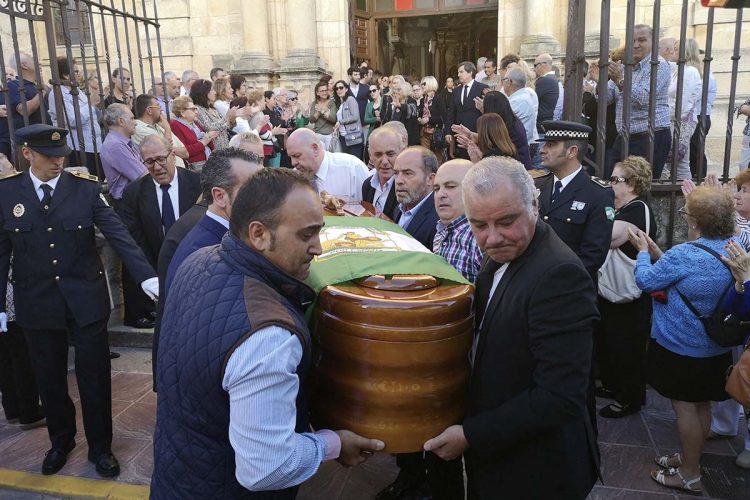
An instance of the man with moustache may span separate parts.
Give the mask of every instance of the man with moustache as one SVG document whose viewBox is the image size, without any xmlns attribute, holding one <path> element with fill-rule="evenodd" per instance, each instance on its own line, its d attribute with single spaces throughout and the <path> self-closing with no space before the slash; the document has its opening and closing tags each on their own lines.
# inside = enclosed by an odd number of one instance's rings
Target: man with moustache
<svg viewBox="0 0 750 500">
<path fill-rule="evenodd" d="M 500 491 L 503 498 L 518 498 L 580 500 L 587 496 L 598 476 L 598 450 L 586 409 L 586 390 L 591 359 L 593 326 L 598 317 L 595 288 L 577 256 L 560 240 L 549 226 L 538 220 L 538 207 L 533 180 L 522 164 L 508 157 L 489 157 L 475 164 L 463 180 L 463 197 L 466 214 L 479 246 L 487 254 L 477 281 L 476 321 L 477 331 L 472 351 L 472 366 L 467 414 L 461 423 L 449 427 L 441 434 L 425 443 L 424 449 L 448 460 L 465 455 L 468 498 L 472 500 L 497 499 Z M 543 474 L 528 473 L 543 470 Z"/>
<path fill-rule="evenodd" d="M 433 200 L 433 182 L 438 165 L 437 158 L 433 152 L 421 146 L 413 146 L 407 148 L 399 154 L 394 165 L 396 197 L 399 203 L 399 213 L 395 221 L 412 236 L 426 247 L 431 250 L 434 239 L 438 217 Z"/>
<path fill-rule="evenodd" d="M 371 133 L 368 142 L 369 157 L 375 168 L 373 174 L 362 183 L 362 199 L 372 204 L 378 213 L 382 213 L 393 220 L 397 218 L 399 212 L 395 188 L 394 164 L 397 157 L 405 147 L 401 135 L 389 128 L 379 127 Z"/>
</svg>

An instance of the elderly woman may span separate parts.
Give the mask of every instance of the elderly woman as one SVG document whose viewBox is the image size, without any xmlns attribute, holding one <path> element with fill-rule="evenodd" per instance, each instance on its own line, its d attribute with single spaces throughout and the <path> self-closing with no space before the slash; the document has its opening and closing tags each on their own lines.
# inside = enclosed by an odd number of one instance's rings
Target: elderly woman
<svg viewBox="0 0 750 500">
<path fill-rule="evenodd" d="M 667 297 L 666 303 L 654 301 L 651 339 L 647 354 L 647 382 L 661 395 L 670 399 L 676 415 L 681 452 L 654 458 L 656 463 L 665 470 L 652 471 L 651 478 L 667 487 L 696 492 L 702 491 L 699 461 L 706 438 L 710 432 L 711 401 L 722 401 L 729 398 L 724 389 L 726 369 L 732 364 L 731 349 L 719 346 L 707 334 L 702 322 L 687 306 L 688 301 L 703 315 L 711 315 L 732 280 L 730 272 L 716 256 L 733 237 L 735 208 L 731 196 L 724 190 L 701 186 L 691 192 L 681 213 L 686 217 L 690 242 L 677 245 L 663 254 L 648 236 L 641 231 L 628 230 L 630 241 L 638 251 L 635 273 L 637 286 L 647 293 L 665 289 Z"/>
<path fill-rule="evenodd" d="M 217 78 L 213 85 L 216 96 L 213 106 L 220 114 L 222 117 L 226 117 L 226 115 L 231 106 L 230 105 L 231 101 L 235 98 L 235 92 L 231 85 L 230 81 L 228 77 Z"/>
<path fill-rule="evenodd" d="M 335 94 L 334 99 L 337 109 L 337 122 L 342 152 L 348 153 L 361 159 L 363 154 L 364 141 L 364 137 L 360 121 L 358 105 L 347 84 L 344 81 L 340 80 L 334 83 Z"/>
<path fill-rule="evenodd" d="M 615 303 L 599 295 L 599 306 L 601 320 L 594 338 L 597 361 L 604 389 L 610 391 L 615 401 L 598 411 L 603 418 L 618 418 L 637 413 L 645 403 L 645 376 L 644 363 L 651 319 L 651 296 L 644 293 L 631 302 Z M 656 237 L 657 225 L 648 200 L 652 177 L 651 166 L 643 157 L 629 156 L 614 166 L 610 183 L 615 196 L 615 220 L 612 231 L 611 250 L 619 249 L 629 259 L 636 260 L 638 252 L 628 239 L 628 230 L 642 231 L 652 239 Z"/>
<path fill-rule="evenodd" d="M 741 170 L 735 178 L 735 184 L 738 190 L 734 194 L 735 204 L 737 213 L 735 221 L 737 225 L 738 231 L 737 239 L 746 250 L 750 250 L 750 170 Z"/>
<path fill-rule="evenodd" d="M 333 131 L 337 121 L 336 112 L 337 111 L 333 101 L 328 91 L 328 86 L 326 82 L 322 80 L 317 83 L 315 90 L 315 100 L 311 105 L 309 111 L 309 121 L 312 129 L 324 143 L 326 150 L 329 148 Z"/>
<path fill-rule="evenodd" d="M 213 130 L 205 132 L 203 128 L 197 121 L 197 108 L 190 97 L 186 96 L 180 96 L 173 101 L 172 106 L 172 111 L 176 118 L 171 123 L 172 131 L 180 140 L 188 151 L 191 168 L 200 172 L 213 147 L 212 141 L 219 133 Z"/>
<path fill-rule="evenodd" d="M 229 137 L 228 131 L 236 125 L 235 121 L 237 113 L 237 108 L 230 108 L 223 118 L 220 113 L 214 106 L 217 95 L 210 80 L 199 79 L 194 82 L 190 91 L 190 97 L 192 101 L 197 109 L 197 115 L 196 119 L 205 131 L 216 131 L 217 133 L 212 142 L 213 148 L 216 149 L 228 147 Z"/>
<path fill-rule="evenodd" d="M 420 129 L 418 119 L 417 103 L 412 96 L 412 86 L 403 80 L 395 79 L 392 84 L 391 88 L 392 104 L 392 111 L 390 120 L 399 121 L 405 125 L 408 135 L 408 146 L 420 145 Z"/>
</svg>

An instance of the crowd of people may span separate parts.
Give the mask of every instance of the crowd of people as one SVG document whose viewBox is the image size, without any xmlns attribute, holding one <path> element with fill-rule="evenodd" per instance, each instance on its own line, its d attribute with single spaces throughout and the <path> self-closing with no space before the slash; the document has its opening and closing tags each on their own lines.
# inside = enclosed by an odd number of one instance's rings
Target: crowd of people
<svg viewBox="0 0 750 500">
<path fill-rule="evenodd" d="M 253 491 L 275 491 L 275 498 L 290 498 L 326 459 L 357 466 L 386 444 L 347 430 L 310 429 L 307 390 L 313 359 L 311 334 L 303 313 L 316 294 L 303 282 L 321 249 L 319 234 L 324 224 L 321 199 L 330 194 L 396 224 L 476 286 L 476 329 L 466 418 L 424 443 L 424 451 L 397 455 L 398 477 L 377 495 L 377 500 L 432 499 L 495 498 L 499 487 L 511 497 L 584 499 L 600 476 L 596 417 L 617 419 L 638 413 L 646 403 L 646 384 L 673 403 L 681 451 L 655 458 L 654 482 L 693 493 L 702 489 L 699 461 L 705 440 L 738 434 L 741 408 L 724 391 L 724 374 L 742 348 L 718 344 L 701 321 L 723 304 L 739 316 L 750 312 L 744 297 L 750 263 L 750 176 L 745 169 L 724 186 L 712 175 L 696 187 L 697 141 L 703 79 L 696 40 L 685 40 L 686 63 L 681 104 L 675 106 L 679 40 L 661 39 L 658 64 L 651 64 L 652 30 L 641 24 L 634 29 L 632 86 L 624 87 L 621 65 L 609 64 L 608 82 L 598 82 L 598 66 L 591 64 L 584 82 L 583 123 L 561 121 L 564 90 L 551 55 L 542 53 L 530 64 L 515 55 L 461 62 L 441 88 L 435 76 L 385 75 L 367 65 L 353 66 L 341 80 L 326 74 L 315 86 L 311 103 L 291 88 L 255 89 L 242 77 L 214 67 L 206 80 L 192 70 L 157 77 L 150 92 L 133 96 L 130 71 L 116 67 L 107 86 L 83 77 L 75 61 L 59 58 L 62 106 L 55 105 L 55 92 L 37 93 L 32 58 L 21 52 L 0 112 L 0 320 L 0 389 L 6 418 L 26 429 L 47 425 L 51 448 L 42 461 L 43 474 L 57 474 L 76 445 L 75 411 L 66 385 L 68 342 L 73 344 L 89 459 L 103 477 L 116 477 L 121 469 L 112 451 L 110 357 L 106 333 L 112 302 L 93 227 L 97 227 L 121 258 L 125 325 L 154 329 L 154 388 L 158 395 L 151 498 L 241 498 Z M 663 252 L 655 242 L 659 228 L 649 194 L 653 180 L 665 176 L 674 157 L 683 189 L 689 241 Z M 609 105 L 604 180 L 589 174 L 596 147 L 596 110 L 601 97 Z M 654 160 L 647 162 L 651 71 L 656 71 Z M 31 167 L 21 172 L 11 162 L 8 120 L 12 120 L 20 155 Z M 750 438 L 735 464 L 750 469 Z M 630 102 L 630 135 L 623 135 L 623 107 Z M 108 187 L 102 195 L 94 173 L 100 164 Z M 715 80 L 709 74 L 708 116 L 716 93 Z M 42 98 L 47 100 L 50 125 L 41 123 Z M 750 100 L 736 111 L 750 118 Z M 545 481 L 527 471 L 545 467 Z M 597 411 L 596 396 L 612 401 Z M 630 156 L 620 157 L 627 136 Z"/>
</svg>

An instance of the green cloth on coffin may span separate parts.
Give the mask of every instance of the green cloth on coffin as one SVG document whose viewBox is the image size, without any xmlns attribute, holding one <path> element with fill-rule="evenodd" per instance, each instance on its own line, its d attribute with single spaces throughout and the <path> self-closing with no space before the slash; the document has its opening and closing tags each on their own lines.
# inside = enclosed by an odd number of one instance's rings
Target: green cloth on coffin
<svg viewBox="0 0 750 500">
<path fill-rule="evenodd" d="M 432 253 L 428 250 L 398 225 L 375 217 L 325 217 L 325 225 L 320 235 L 323 253 L 312 261 L 309 276 L 306 283 L 318 293 L 326 286 L 345 282 L 373 275 L 426 275 L 461 284 L 471 284 L 441 256 Z"/>
</svg>

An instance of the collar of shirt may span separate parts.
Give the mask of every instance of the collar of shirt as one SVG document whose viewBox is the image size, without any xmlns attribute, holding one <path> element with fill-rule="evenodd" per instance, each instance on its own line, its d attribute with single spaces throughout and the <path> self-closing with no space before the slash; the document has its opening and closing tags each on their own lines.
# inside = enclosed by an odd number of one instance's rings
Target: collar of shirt
<svg viewBox="0 0 750 500">
<path fill-rule="evenodd" d="M 212 219 L 221 224 L 228 230 L 229 228 L 229 221 L 226 219 L 217 214 L 213 213 L 209 208 L 206 212 L 206 216 Z"/>
<path fill-rule="evenodd" d="M 445 224 L 439 219 L 436 226 L 437 231 L 454 231 L 457 227 L 468 221 L 464 213 L 449 223 Z"/>
<path fill-rule="evenodd" d="M 170 186 L 168 190 L 175 215 L 175 220 L 179 219 L 179 184 L 178 173 L 175 169 L 175 174 L 173 178 L 170 182 Z M 152 178 L 152 181 L 155 187 L 157 198 L 158 207 L 161 214 L 163 192 L 161 189 L 161 185 Z"/>
<path fill-rule="evenodd" d="M 371 177 L 370 183 L 371 187 L 377 191 L 381 185 L 379 177 L 376 170 Z M 389 178 L 383 186 L 382 191 L 388 190 L 393 183 L 395 179 L 395 175 Z"/>
<path fill-rule="evenodd" d="M 582 169 L 582 166 L 578 166 L 580 167 L 577 169 L 572 173 L 565 177 L 561 179 L 559 179 L 555 174 L 554 179 L 555 182 L 560 181 L 562 184 L 560 191 L 564 190 L 565 188 Z"/>
<path fill-rule="evenodd" d="M 40 187 L 43 184 L 48 184 L 52 188 L 53 192 L 56 188 L 56 185 L 60 179 L 60 175 L 46 182 L 39 179 L 34 175 L 31 169 L 29 169 L 29 173 L 35 190 L 39 196 L 40 202 L 44 194 Z"/>
<path fill-rule="evenodd" d="M 115 130 L 110 129 L 107 135 L 106 141 L 114 141 L 119 142 L 126 145 L 132 140 L 119 132 Z"/>
<path fill-rule="evenodd" d="M 472 86 L 475 81 L 473 78 L 469 83 L 463 85 L 467 88 L 467 96 L 470 91 Z M 463 95 L 463 91 L 462 89 L 462 93 Z"/>
<path fill-rule="evenodd" d="M 321 181 L 324 185 L 326 180 L 329 168 L 329 160 L 330 160 L 328 152 L 324 152 L 324 157 L 319 168 L 317 173 L 315 175 L 319 181 Z M 319 189 L 323 190 L 323 187 L 319 185 Z"/>
<path fill-rule="evenodd" d="M 544 77 L 552 75 L 555 76 L 555 72 L 553 71 L 549 71 L 549 72 L 541 76 Z"/>
<path fill-rule="evenodd" d="M 399 204 L 399 208 L 401 209 L 402 213 L 410 218 L 417 213 L 426 200 L 430 198 L 429 192 L 421 201 L 410 210 L 406 210 L 403 204 Z"/>
<path fill-rule="evenodd" d="M 152 129 L 156 131 L 161 135 L 163 135 L 161 128 L 158 124 L 150 124 L 142 120 L 138 119 L 136 119 L 136 127 L 146 127 Z"/>
</svg>

